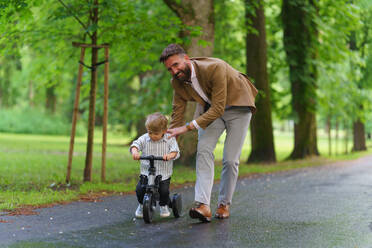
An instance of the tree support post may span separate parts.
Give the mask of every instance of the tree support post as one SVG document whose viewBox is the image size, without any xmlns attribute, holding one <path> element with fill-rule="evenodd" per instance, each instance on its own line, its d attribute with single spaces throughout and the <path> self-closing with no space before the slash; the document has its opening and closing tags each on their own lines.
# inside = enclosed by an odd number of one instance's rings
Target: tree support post
<svg viewBox="0 0 372 248">
<path fill-rule="evenodd" d="M 74 146 L 74 142 L 76 130 L 76 125 L 77 119 L 78 109 L 80 94 L 80 88 L 82 80 L 83 69 L 83 65 L 81 63 L 79 66 L 78 76 L 75 95 L 75 99 L 73 111 L 72 122 L 71 134 L 70 139 L 70 143 L 68 161 L 66 180 L 66 184 L 70 183 L 71 175 L 71 168 L 73 153 Z M 85 47 L 81 47 L 80 61 L 84 61 L 85 51 Z"/>
<path fill-rule="evenodd" d="M 106 154 L 107 134 L 107 130 L 108 110 L 108 98 L 109 90 L 108 86 L 109 74 L 109 48 L 105 46 L 105 57 L 104 78 L 104 99 L 103 120 L 103 130 L 102 151 L 101 172 L 101 181 L 105 183 L 106 177 L 106 172 L 105 174 L 106 168 Z"/>
<path fill-rule="evenodd" d="M 107 136 L 108 107 L 108 90 L 109 56 L 109 45 L 105 44 L 99 45 L 85 44 L 73 42 L 73 46 L 81 48 L 81 52 L 78 79 L 75 98 L 72 123 L 69 154 L 67 170 L 66 183 L 69 183 L 71 179 L 71 168 L 73 153 L 75 135 L 80 92 L 80 86 L 82 81 L 83 65 L 92 70 L 94 85 L 90 85 L 95 89 L 91 89 L 90 100 L 90 104 L 88 130 L 86 161 L 84 173 L 84 181 L 90 181 L 91 179 L 92 158 L 93 150 L 94 119 L 95 113 L 95 107 L 97 74 L 96 70 L 99 65 L 105 64 L 104 73 L 104 102 L 103 125 L 102 157 L 101 166 L 101 180 L 105 181 L 106 154 Z M 94 49 L 105 48 L 105 61 L 98 63 L 94 62 L 91 67 L 84 64 L 84 60 L 85 48 L 90 48 Z"/>
</svg>

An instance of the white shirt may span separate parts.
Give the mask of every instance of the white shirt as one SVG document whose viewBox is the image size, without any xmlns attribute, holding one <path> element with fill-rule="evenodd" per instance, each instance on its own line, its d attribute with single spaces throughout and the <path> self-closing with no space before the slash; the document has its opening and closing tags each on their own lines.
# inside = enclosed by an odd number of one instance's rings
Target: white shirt
<svg viewBox="0 0 372 248">
<path fill-rule="evenodd" d="M 190 63 L 191 65 L 191 86 L 198 94 L 204 101 L 210 104 L 211 104 L 211 102 L 209 98 L 206 95 L 202 89 L 200 85 L 196 76 L 195 70 L 192 63 Z M 196 120 L 193 120 L 192 122 L 195 127 L 195 128 L 199 129 L 201 127 L 197 124 Z"/>
<path fill-rule="evenodd" d="M 204 101 L 210 104 L 211 104 L 211 102 L 210 100 L 203 91 L 200 85 L 196 76 L 196 74 L 192 63 L 190 63 L 191 65 L 191 86 L 199 95 Z"/>
<path fill-rule="evenodd" d="M 173 137 L 168 140 L 169 134 L 164 134 L 163 138 L 157 141 L 153 141 L 147 133 L 140 137 L 131 144 L 130 148 L 135 147 L 140 151 L 141 151 L 143 156 L 153 155 L 156 156 L 162 156 L 169 153 L 173 152 L 177 152 L 177 156 L 172 160 L 166 161 L 155 160 L 154 165 L 156 169 L 156 175 L 162 175 L 162 180 L 165 180 L 172 176 L 173 168 L 173 160 L 178 159 L 180 156 L 180 152 L 175 138 Z M 140 174 L 148 176 L 149 160 L 141 160 Z"/>
</svg>

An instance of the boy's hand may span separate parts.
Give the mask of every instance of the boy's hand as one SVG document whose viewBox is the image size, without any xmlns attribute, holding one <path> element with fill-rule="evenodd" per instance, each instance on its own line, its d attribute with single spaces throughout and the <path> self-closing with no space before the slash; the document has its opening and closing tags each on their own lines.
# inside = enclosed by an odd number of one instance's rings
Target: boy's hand
<svg viewBox="0 0 372 248">
<path fill-rule="evenodd" d="M 163 156 L 163 160 L 167 161 L 171 159 L 170 156 L 170 154 L 166 154 L 164 155 Z"/>
<path fill-rule="evenodd" d="M 132 158 L 135 160 L 139 160 L 140 159 L 140 155 L 138 151 L 134 146 L 131 150 Z"/>
<path fill-rule="evenodd" d="M 135 160 L 139 160 L 140 158 L 140 154 L 137 152 L 133 152 L 132 154 L 132 158 Z"/>
<path fill-rule="evenodd" d="M 136 151 L 135 150 L 132 154 L 132 158 L 135 160 L 139 160 L 140 158 L 140 154 Z"/>
<path fill-rule="evenodd" d="M 177 155 L 177 152 L 172 152 L 168 154 L 165 154 L 163 157 L 163 158 L 166 162 L 167 161 L 174 159 Z"/>
</svg>

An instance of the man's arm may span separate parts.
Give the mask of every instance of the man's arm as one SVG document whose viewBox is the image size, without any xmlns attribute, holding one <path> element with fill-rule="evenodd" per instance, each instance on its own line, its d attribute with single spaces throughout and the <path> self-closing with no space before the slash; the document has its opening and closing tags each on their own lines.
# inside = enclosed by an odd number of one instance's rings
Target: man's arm
<svg viewBox="0 0 372 248">
<path fill-rule="evenodd" d="M 186 108 L 187 103 L 188 102 L 184 99 L 174 90 L 173 95 L 172 110 L 170 126 L 171 129 L 177 127 L 181 126 L 185 123 L 184 116 Z"/>
</svg>

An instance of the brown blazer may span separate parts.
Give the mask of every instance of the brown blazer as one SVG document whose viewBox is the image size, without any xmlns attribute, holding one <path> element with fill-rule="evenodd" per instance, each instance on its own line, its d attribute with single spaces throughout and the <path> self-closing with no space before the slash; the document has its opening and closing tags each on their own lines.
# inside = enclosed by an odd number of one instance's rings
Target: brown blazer
<svg viewBox="0 0 372 248">
<path fill-rule="evenodd" d="M 197 123 L 203 129 L 216 119 L 222 116 L 227 105 L 230 106 L 249 106 L 254 113 L 256 111 L 255 102 L 255 98 L 258 91 L 250 81 L 247 76 L 236 70 L 223 60 L 215 58 L 198 57 L 200 58 L 190 58 L 195 70 L 196 76 L 203 91 L 211 101 L 211 106 L 208 111 L 207 111 L 195 119 Z M 184 117 L 187 101 L 195 101 L 204 106 L 206 103 L 190 85 L 173 78 L 172 81 L 172 85 L 174 89 L 173 100 L 173 108 L 170 126 L 172 128 L 182 126 L 185 122 Z"/>
</svg>

